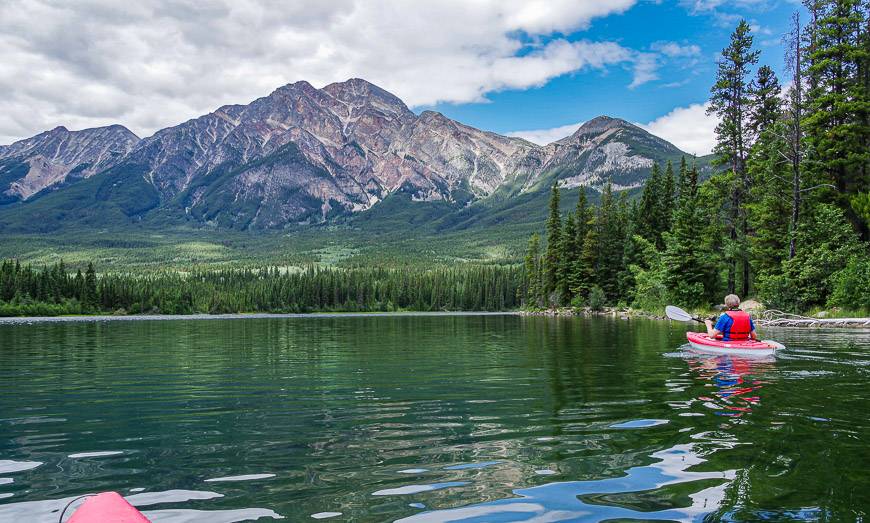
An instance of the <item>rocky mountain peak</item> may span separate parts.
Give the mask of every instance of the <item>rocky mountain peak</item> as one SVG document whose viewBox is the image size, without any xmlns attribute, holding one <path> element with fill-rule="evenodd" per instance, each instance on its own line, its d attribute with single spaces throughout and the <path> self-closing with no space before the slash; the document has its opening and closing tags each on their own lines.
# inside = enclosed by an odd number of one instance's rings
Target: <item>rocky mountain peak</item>
<svg viewBox="0 0 870 523">
<path fill-rule="evenodd" d="M 3 148 L 0 154 L 0 158 L 28 156 L 39 154 L 50 158 L 73 157 L 78 155 L 87 150 L 104 146 L 112 151 L 126 154 L 140 139 L 126 127 L 116 124 L 108 126 L 84 129 L 76 131 L 69 131 L 65 126 L 59 126 L 31 137 L 23 139 Z"/>
<path fill-rule="evenodd" d="M 385 114 L 394 115 L 398 117 L 409 117 L 414 115 L 403 101 L 391 93 L 365 80 L 357 78 L 353 78 L 346 81 L 333 83 L 324 87 L 322 91 L 349 108 L 356 108 L 369 107 Z"/>
<path fill-rule="evenodd" d="M 603 133 L 617 129 L 639 129 L 638 127 L 623 119 L 601 115 L 589 120 L 585 122 L 570 136 L 565 139 L 571 141 L 582 137 L 595 136 L 599 135 Z"/>
<path fill-rule="evenodd" d="M 25 200 L 44 190 L 62 185 L 72 176 L 76 178 L 85 178 L 116 165 L 133 149 L 140 140 L 136 135 L 120 124 L 73 131 L 61 126 L 0 148 L 0 176 L 5 182 L 0 188 L 0 203 L 17 200 Z"/>
<path fill-rule="evenodd" d="M 345 101 L 355 100 L 367 98 L 377 98 L 399 106 L 405 107 L 404 102 L 396 96 L 384 89 L 368 81 L 358 78 L 352 78 L 342 82 L 335 82 L 325 86 L 322 90 L 338 99 Z"/>
</svg>

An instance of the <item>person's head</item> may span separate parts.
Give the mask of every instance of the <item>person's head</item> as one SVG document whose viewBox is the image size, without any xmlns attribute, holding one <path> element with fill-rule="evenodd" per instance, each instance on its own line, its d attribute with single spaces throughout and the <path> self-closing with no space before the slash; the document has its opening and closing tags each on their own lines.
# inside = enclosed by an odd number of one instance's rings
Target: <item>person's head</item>
<svg viewBox="0 0 870 523">
<path fill-rule="evenodd" d="M 737 295 L 733 294 L 728 294 L 724 299 L 724 303 L 727 308 L 731 309 L 735 309 L 739 307 L 740 303 L 740 299 Z"/>
</svg>

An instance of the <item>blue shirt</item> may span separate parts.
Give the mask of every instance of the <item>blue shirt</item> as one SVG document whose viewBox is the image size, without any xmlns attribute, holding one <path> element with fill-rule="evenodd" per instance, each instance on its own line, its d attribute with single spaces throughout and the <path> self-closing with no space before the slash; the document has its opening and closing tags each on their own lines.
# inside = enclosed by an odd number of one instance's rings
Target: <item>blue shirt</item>
<svg viewBox="0 0 870 523">
<path fill-rule="evenodd" d="M 717 331 L 721 332 L 723 336 L 723 340 L 730 340 L 730 331 L 733 324 L 733 319 L 727 314 L 723 313 L 718 319 L 714 327 Z M 750 332 L 755 330 L 754 322 L 750 317 Z"/>
</svg>

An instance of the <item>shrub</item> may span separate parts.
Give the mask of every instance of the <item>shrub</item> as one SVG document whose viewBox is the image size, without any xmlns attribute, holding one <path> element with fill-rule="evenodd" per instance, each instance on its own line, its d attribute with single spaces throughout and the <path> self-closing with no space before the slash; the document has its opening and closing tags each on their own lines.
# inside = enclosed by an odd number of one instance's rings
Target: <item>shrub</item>
<svg viewBox="0 0 870 523">
<path fill-rule="evenodd" d="M 588 305 L 592 311 L 599 311 L 603 310 L 606 302 L 606 297 L 603 290 L 596 285 L 592 287 L 589 294 L 588 301 Z"/>
<path fill-rule="evenodd" d="M 832 287 L 837 273 L 845 268 L 849 260 L 862 255 L 857 237 L 839 208 L 828 204 L 821 204 L 814 210 L 814 214 L 800 225 L 797 235 L 798 248 L 794 258 L 782 262 L 782 274 L 761 278 L 757 285 L 759 295 L 768 307 L 793 312 L 802 312 L 814 306 L 824 306 L 832 294 Z"/>
<path fill-rule="evenodd" d="M 827 305 L 831 307 L 840 307 L 848 309 L 870 309 L 870 258 L 865 254 L 854 256 L 850 259 L 846 267 L 836 273 L 832 278 L 832 285 L 833 289 Z"/>
</svg>

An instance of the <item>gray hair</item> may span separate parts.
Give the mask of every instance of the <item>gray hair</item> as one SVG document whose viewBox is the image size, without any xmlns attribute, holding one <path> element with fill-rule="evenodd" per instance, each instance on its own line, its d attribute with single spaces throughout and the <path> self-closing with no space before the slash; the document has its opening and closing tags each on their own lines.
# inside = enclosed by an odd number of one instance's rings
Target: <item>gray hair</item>
<svg viewBox="0 0 870 523">
<path fill-rule="evenodd" d="M 740 299 L 737 295 L 733 294 L 728 294 L 724 300 L 724 304 L 729 308 L 735 308 L 739 307 L 740 303 Z"/>
</svg>

